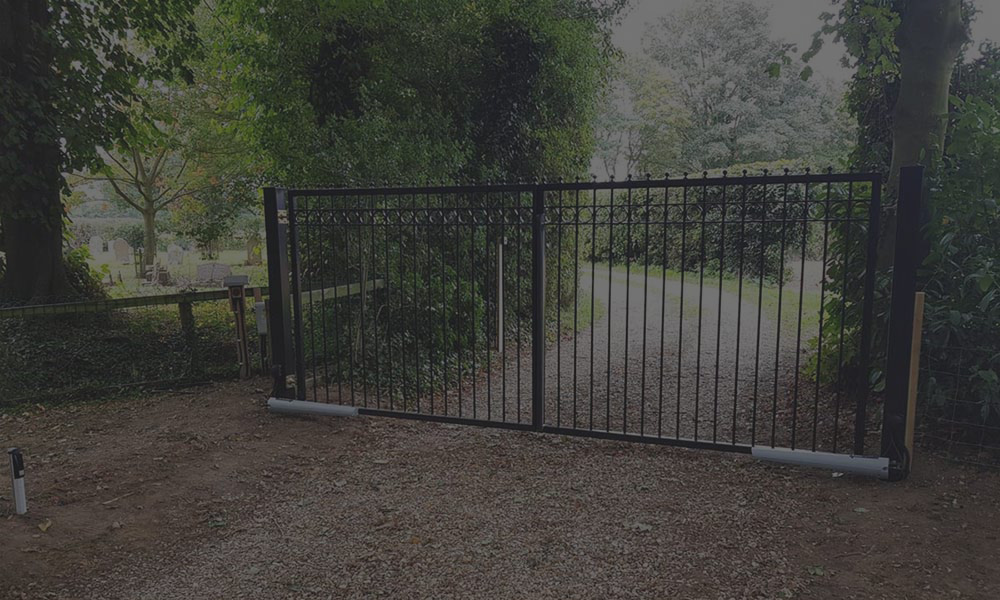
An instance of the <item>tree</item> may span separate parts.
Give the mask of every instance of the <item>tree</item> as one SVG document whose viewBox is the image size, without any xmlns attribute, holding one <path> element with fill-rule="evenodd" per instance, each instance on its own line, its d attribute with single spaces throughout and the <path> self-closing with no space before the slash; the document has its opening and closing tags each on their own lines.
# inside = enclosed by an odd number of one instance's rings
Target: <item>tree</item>
<svg viewBox="0 0 1000 600">
<path fill-rule="evenodd" d="M 823 35 L 836 35 L 848 48 L 844 63 L 854 69 L 847 102 L 858 123 L 858 141 L 851 158 L 854 169 L 889 173 L 886 204 L 892 206 L 900 167 L 915 164 L 927 166 L 926 188 L 923 195 L 925 256 L 919 284 L 928 294 L 924 352 L 939 371 L 964 375 L 968 378 L 930 384 L 930 398 L 954 397 L 960 385 L 963 397 L 975 390 L 976 400 L 951 407 L 952 419 L 975 407 L 983 424 L 996 417 L 1000 406 L 995 359 L 1000 353 L 994 340 L 1000 306 L 1000 281 L 995 272 L 997 226 L 1000 222 L 997 199 L 999 187 L 995 175 L 1000 169 L 995 129 L 1000 124 L 998 90 L 1000 55 L 986 45 L 983 58 L 968 65 L 960 60 L 968 40 L 968 26 L 975 13 L 972 3 L 958 0 L 841 0 L 838 14 L 823 14 L 825 24 L 804 58 L 809 59 L 823 44 Z M 878 251 L 878 269 L 884 271 L 893 265 L 896 215 L 891 210 L 884 216 Z M 860 289 L 850 289 L 845 316 L 848 331 L 860 329 Z M 881 381 L 880 365 L 885 349 L 884 339 L 876 339 L 872 364 L 857 367 L 871 370 L 870 377 L 858 376 L 859 381 Z M 832 275 L 863 272 L 863 254 L 848 260 L 835 256 L 831 268 Z M 840 303 L 829 303 L 827 326 L 839 325 Z M 887 313 L 879 311 L 874 332 L 884 336 Z M 888 297 L 888 278 L 878 277 L 877 295 Z M 956 347 L 983 353 L 970 358 L 954 351 Z"/>
<path fill-rule="evenodd" d="M 535 0 L 513 3 L 469 3 L 464 0 L 405 0 L 391 4 L 326 0 L 314 3 L 280 0 L 262 9 L 256 1 L 226 0 L 219 3 L 218 54 L 229 59 L 227 71 L 246 106 L 248 131 L 272 161 L 274 178 L 285 182 L 338 183 L 353 181 L 526 178 L 578 174 L 589 164 L 597 92 L 603 85 L 610 48 L 610 22 L 624 0 Z"/>
<path fill-rule="evenodd" d="M 175 117 L 166 122 L 158 121 L 145 126 L 144 116 L 140 120 L 114 150 L 100 150 L 105 163 L 104 167 L 94 175 L 83 175 L 81 179 L 107 182 L 114 198 L 139 212 L 143 221 L 143 256 L 145 265 L 152 265 L 156 262 L 157 244 L 155 219 L 158 213 L 179 200 L 194 193 L 192 186 L 201 185 L 188 172 L 190 157 L 183 152 L 182 132 Z"/>
<path fill-rule="evenodd" d="M 245 131 L 268 158 L 270 181 L 292 186 L 485 180 L 495 181 L 583 176 L 593 154 L 593 119 L 613 54 L 610 25 L 625 0 L 524 0 L 516 2 L 471 2 L 467 0 L 403 0 L 387 2 L 273 0 L 264 7 L 249 0 L 219 1 L 217 51 L 236 92 L 232 101 L 243 105 Z M 337 242 L 304 258 L 300 268 L 314 284 L 366 282 L 375 264 L 394 291 L 377 310 L 368 310 L 366 300 L 345 309 L 355 311 L 336 335 L 357 341 L 364 322 L 371 332 L 378 327 L 394 355 L 420 355 L 417 344 L 425 340 L 450 361 L 467 360 L 453 351 L 485 340 L 460 323 L 483 322 L 489 294 L 465 272 L 427 273 L 409 266 L 411 261 L 486 261 L 503 225 L 457 237 L 451 228 L 339 228 Z M 408 289 L 438 289 L 447 284 L 455 327 L 435 329 L 439 314 L 426 301 L 406 296 Z M 409 207 L 417 198 L 387 194 L 370 200 L 376 207 Z M 353 362 L 364 347 L 354 343 L 344 350 Z M 511 229 L 508 244 L 529 242 Z M 507 307 L 530 306 L 524 289 L 524 302 L 506 302 Z M 441 369 L 444 360 L 420 368 Z M 357 247 L 372 249 L 358 259 Z M 494 195 L 493 202 L 509 201 Z"/>
<path fill-rule="evenodd" d="M 678 167 L 695 171 L 727 167 L 734 164 L 814 157 L 833 158 L 844 145 L 841 139 L 843 128 L 838 125 L 837 101 L 832 93 L 788 70 L 775 69 L 791 46 L 770 38 L 767 10 L 747 1 L 728 2 L 710 0 L 676 12 L 649 29 L 644 38 L 644 51 L 665 69 L 670 79 L 676 82 L 681 103 L 688 112 L 690 124 L 682 140 Z"/>
<path fill-rule="evenodd" d="M 72 179 L 105 182 L 119 202 L 139 212 L 144 224 L 144 263 L 154 265 L 157 253 L 156 218 L 160 213 L 184 200 L 190 200 L 184 214 L 208 216 L 212 221 L 203 223 L 201 232 L 213 231 L 222 236 L 227 225 L 218 219 L 224 216 L 230 221 L 236 214 L 226 206 L 231 204 L 237 212 L 255 199 L 256 193 L 246 191 L 247 185 L 259 183 L 260 159 L 253 146 L 238 139 L 234 124 L 240 116 L 228 108 L 228 87 L 216 74 L 208 58 L 192 64 L 192 83 L 174 82 L 168 85 L 157 82 L 143 87 L 132 112 L 131 127 L 111 150 L 99 149 L 104 165 L 94 173 L 82 174 Z M 190 206 L 199 202 L 216 205 L 209 209 Z"/>
<path fill-rule="evenodd" d="M 974 12 L 971 2 L 964 0 L 840 0 L 839 12 L 822 14 L 825 24 L 815 36 L 813 46 L 802 56 L 807 61 L 822 48 L 824 35 L 832 35 L 844 42 L 848 52 L 843 64 L 855 69 L 849 88 L 848 105 L 858 124 L 858 139 L 851 163 L 856 169 L 888 172 L 887 192 L 891 199 L 895 193 L 900 167 L 920 163 L 928 168 L 928 182 L 934 178 L 944 151 L 948 125 L 950 84 L 959 56 L 969 40 L 968 27 Z M 878 252 L 880 267 L 891 266 L 895 237 L 895 217 L 891 213 L 885 221 Z"/>
<path fill-rule="evenodd" d="M 622 62 L 619 76 L 605 93 L 602 110 L 595 124 L 597 154 L 609 176 L 615 177 L 618 165 L 623 163 L 627 174 L 655 173 L 661 174 L 675 167 L 679 163 L 682 136 L 689 126 L 686 108 L 679 102 L 676 86 L 655 63 L 644 59 L 631 57 Z"/>
<path fill-rule="evenodd" d="M 126 109 L 136 100 L 136 83 L 141 80 L 168 79 L 183 73 L 184 60 L 196 46 L 190 16 L 197 0 L 163 0 L 157 3 L 116 0 L 88 3 L 65 0 L 0 0 L 0 128 L 4 133 L 0 145 L 0 226 L 6 266 L 0 288 L 0 295 L 21 300 L 67 295 L 73 292 L 63 256 L 63 210 L 60 196 L 65 187 L 62 174 L 99 165 L 97 146 L 105 144 L 129 128 Z"/>
</svg>

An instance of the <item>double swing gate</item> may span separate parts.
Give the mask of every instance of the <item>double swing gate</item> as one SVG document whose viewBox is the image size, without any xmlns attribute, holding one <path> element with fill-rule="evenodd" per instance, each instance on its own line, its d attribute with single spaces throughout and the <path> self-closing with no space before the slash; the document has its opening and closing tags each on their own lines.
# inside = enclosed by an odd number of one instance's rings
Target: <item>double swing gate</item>
<svg viewBox="0 0 1000 600">
<path fill-rule="evenodd" d="M 309 402 L 335 413 L 379 415 L 745 452 L 777 448 L 816 456 L 878 454 L 895 476 L 905 475 L 908 459 L 904 445 L 921 170 L 904 169 L 896 211 L 896 251 L 890 326 L 880 331 L 889 298 L 876 297 L 878 236 L 882 212 L 880 175 L 822 173 L 569 182 L 334 189 L 265 189 L 265 209 L 271 294 L 269 313 L 275 398 Z"/>
</svg>

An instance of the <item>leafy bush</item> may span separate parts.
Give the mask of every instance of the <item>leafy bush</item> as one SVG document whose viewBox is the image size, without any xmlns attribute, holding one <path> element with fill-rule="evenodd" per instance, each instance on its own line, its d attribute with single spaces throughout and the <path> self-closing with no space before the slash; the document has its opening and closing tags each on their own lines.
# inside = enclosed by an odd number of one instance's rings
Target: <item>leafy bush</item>
<svg viewBox="0 0 1000 600">
<path fill-rule="evenodd" d="M 933 189 L 932 213 L 927 235 L 931 244 L 922 277 L 927 295 L 925 357 L 935 370 L 958 373 L 968 379 L 964 389 L 973 391 L 969 413 L 957 416 L 977 422 L 996 423 L 1000 417 L 1000 200 L 1000 108 L 981 98 L 969 97 L 964 100 L 954 99 L 957 110 L 942 176 Z M 940 409 L 948 404 L 953 391 L 933 380 L 928 382 L 930 408 Z"/>
</svg>

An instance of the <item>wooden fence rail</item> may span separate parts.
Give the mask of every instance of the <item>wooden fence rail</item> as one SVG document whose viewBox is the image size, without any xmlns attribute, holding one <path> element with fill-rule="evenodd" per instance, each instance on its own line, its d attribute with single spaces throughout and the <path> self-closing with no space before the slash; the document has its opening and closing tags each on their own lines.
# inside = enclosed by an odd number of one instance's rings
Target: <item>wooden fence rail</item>
<svg viewBox="0 0 1000 600">
<path fill-rule="evenodd" d="M 49 304 L 0 308 L 0 319 L 4 319 L 59 315 L 99 313 L 122 309 L 162 305 L 188 305 L 198 302 L 224 300 L 228 298 L 228 289 L 185 292 L 172 294 Z M 367 283 L 362 291 L 362 283 L 353 283 L 320 289 L 303 291 L 300 295 L 305 302 L 311 297 L 315 300 L 322 296 L 325 300 L 339 300 L 384 288 L 386 280 L 376 279 Z M 246 288 L 247 297 L 253 297 L 257 288 Z M 264 296 L 268 295 L 268 287 L 260 287 L 260 293 Z"/>
</svg>

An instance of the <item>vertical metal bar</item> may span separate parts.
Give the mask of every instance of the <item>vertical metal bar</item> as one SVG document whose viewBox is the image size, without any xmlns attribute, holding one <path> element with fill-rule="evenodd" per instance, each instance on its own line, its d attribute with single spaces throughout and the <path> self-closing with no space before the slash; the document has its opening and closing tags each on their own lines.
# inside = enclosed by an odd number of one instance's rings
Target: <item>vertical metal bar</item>
<svg viewBox="0 0 1000 600">
<path fill-rule="evenodd" d="M 484 299 L 484 339 L 486 354 L 486 373 L 487 401 L 486 405 L 487 413 L 487 420 L 492 420 L 492 351 L 493 341 L 491 337 L 491 320 L 489 316 L 490 310 L 490 271 L 493 266 L 490 249 L 492 245 L 490 238 L 492 220 L 495 213 L 495 207 L 491 206 L 489 194 L 487 192 L 484 196 L 483 206 L 485 211 L 484 228 L 484 282 L 482 287 Z"/>
<path fill-rule="evenodd" d="M 533 192 L 532 242 L 532 427 L 539 432 L 544 424 L 545 360 L 545 208 L 545 196 L 541 187 L 537 187 Z"/>
<path fill-rule="evenodd" d="M 370 218 L 371 213 L 364 210 L 362 202 L 358 202 L 359 224 L 358 222 L 357 246 L 359 265 L 359 274 L 365 274 L 359 278 L 360 287 L 359 334 L 360 345 L 359 378 L 363 386 L 362 394 L 364 406 L 368 407 L 368 382 L 370 378 L 367 367 L 366 326 L 366 306 L 368 298 L 367 282 L 370 278 L 370 274 L 366 264 L 366 259 L 364 254 L 365 221 Z"/>
<path fill-rule="evenodd" d="M 854 183 L 850 181 L 848 189 L 848 196 L 846 212 L 844 240 L 844 250 L 841 264 L 845 265 L 840 298 L 840 327 L 838 345 L 837 380 L 835 401 L 834 426 L 832 452 L 836 453 L 838 449 L 839 435 L 839 419 L 843 385 L 844 348 L 847 314 L 847 299 L 849 279 L 849 272 L 846 266 L 850 263 L 851 241 L 854 219 L 854 205 L 853 201 Z"/>
<path fill-rule="evenodd" d="M 623 403 L 622 410 L 622 432 L 627 434 L 629 355 L 629 341 L 630 325 L 629 316 L 630 312 L 631 268 L 632 222 L 632 190 L 630 187 L 627 192 L 625 216 L 626 220 L 626 235 L 625 258 L 626 284 L 625 304 L 624 337 L 623 391 L 622 396 Z M 631 181 L 631 174 L 627 180 Z"/>
<path fill-rule="evenodd" d="M 589 387 L 589 429 L 594 430 L 594 343 L 596 276 L 596 244 L 597 206 L 597 190 L 595 178 L 592 194 L 591 225 L 591 254 L 590 258 L 591 266 L 590 330 L 589 340 L 590 344 Z"/>
<path fill-rule="evenodd" d="M 386 310 L 385 319 L 386 324 L 385 331 L 386 352 L 388 365 L 388 375 L 387 390 L 389 409 L 393 410 L 396 391 L 396 375 L 393 356 L 392 326 L 388 324 L 392 322 L 392 292 L 389 239 L 393 230 L 390 215 L 395 215 L 398 219 L 399 213 L 390 204 L 388 200 L 388 194 L 383 194 L 383 203 L 385 211 L 384 233 L 385 273 L 386 286 L 385 293 L 385 306 Z M 340 372 L 340 362 L 338 357 L 338 376 Z"/>
<path fill-rule="evenodd" d="M 901 168 L 897 212 L 893 270 L 892 293 L 886 363 L 886 378 L 881 455 L 890 459 L 891 468 L 890 476 L 894 478 L 904 477 L 908 468 L 906 444 L 906 423 L 909 394 L 911 357 L 915 308 L 914 298 L 917 291 L 917 272 L 923 260 L 921 245 L 921 208 L 924 166 L 914 166 Z"/>
<path fill-rule="evenodd" d="M 271 344 L 271 359 L 273 378 L 273 394 L 277 397 L 285 397 L 289 394 L 285 377 L 295 370 L 293 348 L 290 306 L 289 302 L 291 294 L 290 286 L 288 232 L 287 213 L 287 189 L 264 188 L 264 210 L 266 243 L 267 247 L 269 299 L 268 301 L 269 333 Z"/>
<path fill-rule="evenodd" d="M 728 185 L 724 182 L 722 186 L 721 212 L 720 219 L 719 258 L 719 283 L 717 313 L 717 336 L 715 354 L 714 390 L 713 395 L 713 443 L 717 442 L 718 422 L 719 386 L 721 343 L 723 287 L 724 279 L 724 261 L 727 206 L 727 197 Z M 723 178 L 726 175 L 724 171 Z"/>
<path fill-rule="evenodd" d="M 683 341 L 685 277 L 687 266 L 686 262 L 687 240 L 688 210 L 688 185 L 683 185 L 682 192 L 681 245 L 680 264 L 680 291 L 678 317 L 677 378 L 675 428 L 675 438 L 680 438 L 681 405 L 682 399 L 682 379 L 683 375 L 682 362 L 684 339 Z M 684 180 L 689 176 L 684 173 Z"/>
<path fill-rule="evenodd" d="M 807 248 L 810 185 L 807 181 L 804 187 L 804 197 L 802 209 L 802 228 L 801 249 L 799 299 L 798 305 L 794 380 L 793 397 L 792 425 L 791 450 L 796 448 L 797 432 L 799 392 L 802 325 L 805 271 L 805 267 Z"/>
<path fill-rule="evenodd" d="M 823 220 L 824 229 L 823 238 L 823 247 L 821 269 L 821 283 L 816 365 L 812 442 L 812 450 L 817 451 L 818 419 L 820 388 L 823 377 L 823 335 L 825 304 L 826 280 L 830 217 L 831 183 L 827 181 Z M 832 175 L 832 168 L 827 172 Z"/>
<path fill-rule="evenodd" d="M 781 321 L 782 315 L 782 305 L 785 274 L 785 262 L 788 204 L 788 184 L 786 180 L 782 188 L 782 203 L 781 234 L 778 279 L 778 292 L 777 315 L 775 327 L 775 361 L 772 403 L 771 428 L 771 446 L 776 447 L 777 402 L 779 383 L 780 355 L 780 335 L 782 327 Z M 789 171 L 785 169 L 786 179 Z"/>
<path fill-rule="evenodd" d="M 470 291 L 469 295 L 470 307 L 471 349 L 472 408 L 472 417 L 477 419 L 478 409 L 478 395 L 477 382 L 478 378 L 477 359 L 478 351 L 476 329 L 477 331 L 476 312 L 478 301 L 476 294 L 476 277 L 477 265 L 476 256 L 477 252 L 476 197 L 470 199 L 470 246 L 469 250 L 470 264 Z"/>
<path fill-rule="evenodd" d="M 702 196 L 700 206 L 701 213 L 700 226 L 700 248 L 699 252 L 700 258 L 698 305 L 698 318 L 696 352 L 694 420 L 694 440 L 698 441 L 698 435 L 700 423 L 700 416 L 699 412 L 700 404 L 701 378 L 701 363 L 704 286 L 704 281 L 706 265 L 706 218 L 708 210 L 707 183 L 702 182 Z M 703 178 L 708 179 L 708 173 L 704 172 Z"/>
<path fill-rule="evenodd" d="M 500 196 L 501 218 L 501 237 L 499 241 L 498 272 L 498 295 L 499 299 L 498 308 L 498 338 L 500 342 L 499 349 L 501 364 L 501 420 L 507 422 L 507 360 L 505 300 L 504 282 L 506 274 L 504 249 L 508 227 L 507 219 L 508 215 L 506 208 L 506 196 L 502 191 Z"/>
<path fill-rule="evenodd" d="M 413 314 L 420 315 L 420 308 L 418 304 L 418 276 L 419 272 L 418 259 L 420 252 L 420 233 L 423 229 L 417 226 L 417 222 L 422 211 L 417 211 L 417 194 L 413 193 L 411 197 L 411 218 L 413 222 L 413 246 L 411 255 L 412 291 L 411 297 L 413 304 Z M 422 363 L 420 353 L 421 340 L 419 335 L 414 337 L 414 364 L 415 392 L 416 396 L 415 405 L 417 412 L 421 412 L 421 379 Z"/>
<path fill-rule="evenodd" d="M 765 182 L 762 187 L 762 193 L 760 205 L 760 231 L 758 241 L 760 252 L 759 256 L 758 273 L 759 277 L 758 288 L 755 348 L 754 382 L 753 389 L 753 400 L 751 424 L 751 445 L 756 445 L 757 419 L 759 391 L 761 329 L 762 323 L 764 276 L 766 267 L 765 260 L 766 232 L 769 214 L 767 185 Z"/>
<path fill-rule="evenodd" d="M 425 220 L 423 224 L 425 247 L 424 273 L 425 277 L 423 284 L 426 301 L 424 309 L 431 312 L 434 305 L 432 297 L 433 287 L 433 280 L 432 267 L 434 253 L 431 249 L 433 236 L 436 230 L 432 227 L 433 223 L 433 209 L 430 192 L 426 192 L 424 196 L 425 209 L 422 213 Z M 441 363 L 439 359 L 440 348 L 433 334 L 433 321 L 428 314 L 423 326 L 428 328 L 427 335 L 430 344 L 428 372 L 429 381 L 427 391 L 430 404 L 430 414 L 436 414 L 435 407 L 436 378 L 435 373 Z"/>
<path fill-rule="evenodd" d="M 464 350 L 462 340 L 462 332 L 459 330 L 456 336 L 457 346 L 456 362 L 457 386 L 458 414 L 460 418 L 463 414 L 463 395 L 464 381 L 463 377 L 464 365 Z M 454 314 L 456 318 L 454 325 L 458 330 L 459 324 L 465 320 L 461 318 L 462 302 L 461 295 L 461 274 L 458 255 L 456 253 L 455 273 Z M 453 239 L 457 242 L 461 241 L 462 230 L 461 226 L 462 222 L 461 216 L 463 208 L 458 206 L 459 202 L 456 196 L 454 203 L 456 207 L 454 231 Z M 455 245 L 460 248 L 460 243 Z"/>
<path fill-rule="evenodd" d="M 346 318 L 348 330 L 348 335 L 346 335 L 348 367 L 348 377 L 350 393 L 350 403 L 352 406 L 356 405 L 356 389 L 354 373 L 354 365 L 355 361 L 354 352 L 354 333 L 353 298 L 348 287 L 347 298 L 344 303 L 346 306 Z M 344 239 L 344 254 L 343 258 L 344 270 L 350 283 L 353 278 L 351 274 L 351 263 L 350 259 L 351 251 L 349 218 L 350 220 L 350 212 L 346 212 L 347 222 L 344 228 L 345 232 Z"/>
<path fill-rule="evenodd" d="M 667 230 L 669 217 L 669 174 L 665 174 L 664 189 L 664 198 L 661 237 L 661 256 L 662 270 L 660 283 L 661 287 L 661 306 L 659 327 L 660 329 L 659 360 L 658 411 L 657 437 L 662 437 L 662 425 L 664 390 L 664 370 L 665 362 L 664 347 L 666 323 L 666 291 L 668 271 L 667 244 Z"/>
<path fill-rule="evenodd" d="M 573 328 L 574 332 L 573 339 L 573 428 L 577 427 L 578 380 L 577 376 L 578 370 L 578 350 L 579 328 L 578 324 L 579 288 L 579 247 L 580 225 L 580 198 L 579 189 L 575 191 L 574 206 L 574 272 L 573 295 Z"/>
<path fill-rule="evenodd" d="M 300 270 L 298 256 L 298 240 L 297 225 L 295 217 L 295 197 L 290 193 L 287 198 L 289 230 L 289 238 L 291 250 L 290 259 L 290 264 L 293 293 L 292 297 L 293 319 L 297 344 L 295 345 L 296 385 L 296 395 L 299 400 L 305 400 L 306 396 L 304 350 L 303 343 L 304 337 L 302 319 Z"/>
<path fill-rule="evenodd" d="M 439 257 L 440 277 L 441 309 L 441 323 L 443 332 L 447 332 L 449 328 L 448 317 L 449 312 L 447 288 L 446 283 L 447 274 L 445 260 L 446 248 L 443 244 L 438 253 Z M 441 362 L 442 370 L 442 390 L 444 415 L 448 415 L 448 389 L 450 372 L 449 361 L 453 353 L 448 345 L 444 349 L 445 354 Z M 442 239 L 446 238 L 447 229 L 445 223 L 447 214 L 444 210 L 444 194 L 438 194 L 439 206 L 442 210 L 440 223 Z M 450 339 L 449 336 L 442 335 L 441 340 Z"/>
<path fill-rule="evenodd" d="M 308 335 L 310 351 L 310 370 L 312 382 L 312 398 L 314 402 L 318 399 L 317 390 L 317 373 L 315 327 L 316 321 L 313 298 L 314 281 L 313 275 L 315 271 L 311 249 L 313 234 L 310 233 L 312 228 L 311 219 L 314 214 L 311 205 L 312 198 L 306 198 L 304 210 L 301 210 L 304 248 L 305 266 L 304 272 L 308 294 L 309 335 Z M 322 281 L 320 287 L 322 288 Z"/>
<path fill-rule="evenodd" d="M 738 281 L 737 310 L 733 396 L 733 408 L 731 428 L 731 443 L 735 446 L 737 439 L 737 423 L 738 401 L 740 393 L 740 359 L 742 332 L 742 311 L 744 283 L 744 250 L 746 239 L 747 184 L 744 182 L 741 187 L 740 212 L 740 231 L 738 257 Z M 744 169 L 743 174 L 744 181 L 747 174 Z"/>
<path fill-rule="evenodd" d="M 563 240 L 564 217 L 563 212 L 563 192 L 561 188 L 558 193 L 558 198 L 556 210 L 558 215 L 556 224 L 557 230 L 557 241 L 556 245 L 557 257 L 556 280 L 557 278 L 556 311 L 556 368 L 557 372 L 556 379 L 556 427 L 561 426 L 561 399 L 562 361 L 561 357 L 562 323 L 561 319 L 562 309 L 562 281 L 563 277 L 562 266 Z"/>
<path fill-rule="evenodd" d="M 644 260 L 643 299 L 642 336 L 641 369 L 640 412 L 640 436 L 645 433 L 646 364 L 647 325 L 648 305 L 649 251 L 650 201 L 651 183 L 647 175 L 647 186 L 645 192 L 644 212 L 643 216 L 644 228 L 644 237 L 643 250 Z"/>
<path fill-rule="evenodd" d="M 880 232 L 881 190 L 882 185 L 881 176 L 876 174 L 872 182 L 871 199 L 869 209 L 866 266 L 860 340 L 860 362 L 859 367 L 863 380 L 861 389 L 857 390 L 857 399 L 855 417 L 854 454 L 863 456 L 867 424 L 867 406 L 871 388 L 869 379 L 872 343 L 874 308 L 874 293 L 878 255 L 878 241 Z"/>
<path fill-rule="evenodd" d="M 372 194 L 369 199 L 369 204 L 371 224 L 370 229 L 371 238 L 370 251 L 372 270 L 372 279 L 376 278 L 376 272 L 378 261 L 376 240 L 379 229 L 379 212 L 377 208 L 376 196 Z M 376 391 L 376 404 L 377 408 L 382 408 L 382 400 L 381 355 L 379 348 L 378 319 L 374 318 L 371 326 L 372 336 L 372 345 L 374 354 Z M 378 300 L 377 291 L 373 289 L 373 299 Z M 373 312 L 376 316 L 379 312 L 377 306 L 373 306 Z"/>
<path fill-rule="evenodd" d="M 614 187 L 610 190 L 609 213 L 608 258 L 608 304 L 606 308 L 607 320 L 607 354 L 605 430 L 610 432 L 611 376 L 612 344 L 612 327 L 613 304 L 612 299 L 613 281 L 612 281 L 614 258 L 613 228 L 614 222 Z"/>
<path fill-rule="evenodd" d="M 516 292 L 516 353 L 515 357 L 516 371 L 515 377 L 516 383 L 517 422 L 522 423 L 522 384 L 521 380 L 522 362 L 521 358 L 522 350 L 522 337 L 521 333 L 523 317 L 522 302 L 522 276 L 523 224 L 520 218 L 523 212 L 521 192 L 515 192 L 514 208 L 517 219 L 517 248 L 515 279 L 517 285 Z"/>
<path fill-rule="evenodd" d="M 320 272 L 320 291 L 321 339 L 323 351 L 323 359 L 324 397 L 326 402 L 330 402 L 329 393 L 329 356 L 327 339 L 329 336 L 327 325 L 327 306 L 325 292 L 326 284 L 325 269 L 327 256 L 324 251 L 324 217 L 325 211 L 319 210 L 317 216 L 319 221 L 316 234 L 319 258 L 318 261 Z"/>
<path fill-rule="evenodd" d="M 335 223 L 337 227 L 331 227 L 330 233 L 330 253 L 334 258 L 334 270 L 332 281 L 334 286 L 333 299 L 334 352 L 336 356 L 336 370 L 338 394 L 337 403 L 343 403 L 343 377 L 341 340 L 342 334 L 340 314 L 342 306 L 339 300 L 337 269 L 337 265 L 343 262 L 336 255 L 336 234 L 342 227 L 341 223 L 337 222 L 337 218 L 343 218 L 343 212 L 336 208 L 331 214 L 331 218 Z"/>
</svg>

